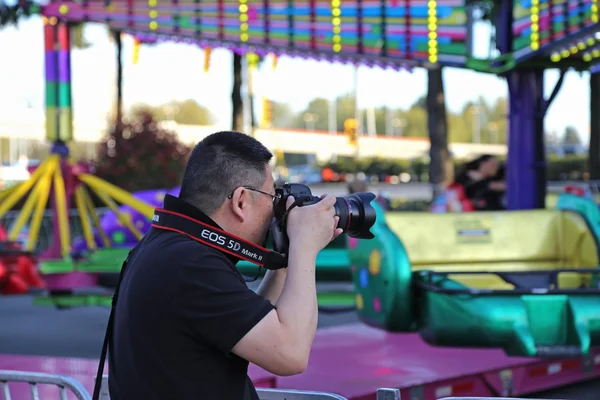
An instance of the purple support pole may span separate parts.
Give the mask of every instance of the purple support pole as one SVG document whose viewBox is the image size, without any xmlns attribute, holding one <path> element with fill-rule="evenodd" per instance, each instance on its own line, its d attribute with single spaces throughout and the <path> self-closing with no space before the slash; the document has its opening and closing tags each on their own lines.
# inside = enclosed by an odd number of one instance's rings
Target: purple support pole
<svg viewBox="0 0 600 400">
<path fill-rule="evenodd" d="M 509 107 L 510 105 L 508 148 L 507 173 L 507 209 L 518 210 L 545 208 L 546 182 L 543 125 L 545 110 L 545 101 L 543 97 L 544 70 L 518 69 L 507 73 L 507 79 L 509 90 Z"/>
</svg>

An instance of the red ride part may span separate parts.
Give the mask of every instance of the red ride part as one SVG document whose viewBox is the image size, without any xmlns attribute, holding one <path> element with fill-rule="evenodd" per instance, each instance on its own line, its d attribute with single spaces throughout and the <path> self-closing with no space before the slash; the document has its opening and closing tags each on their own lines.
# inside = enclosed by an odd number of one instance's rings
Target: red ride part
<svg viewBox="0 0 600 400">
<path fill-rule="evenodd" d="M 567 185 L 565 188 L 565 192 L 571 194 L 582 197 L 584 197 L 585 193 L 584 189 L 578 186 L 572 185 Z"/>
<path fill-rule="evenodd" d="M 35 287 L 41 289 L 45 287 L 45 283 L 39 275 L 35 264 L 31 257 L 25 256 L 19 256 L 17 259 L 17 273 L 26 283 L 30 287 Z"/>
<path fill-rule="evenodd" d="M 9 270 L 8 269 L 4 264 L 0 263 L 0 291 L 8 279 L 9 274 Z"/>
<path fill-rule="evenodd" d="M 458 200 L 462 207 L 462 212 L 472 212 L 476 210 L 473 204 L 470 199 L 466 196 L 464 188 L 461 184 L 453 183 L 448 186 L 447 190 L 454 190 L 457 195 Z"/>
<path fill-rule="evenodd" d="M 2 294 L 7 295 L 24 294 L 28 293 L 29 289 L 27 284 L 19 275 L 15 274 L 10 274 L 6 283 L 2 288 Z"/>
<path fill-rule="evenodd" d="M 23 255 L 3 257 L 0 253 L 0 294 L 8 295 L 11 294 L 27 294 L 30 288 L 45 288 L 45 282 L 38 273 L 35 259 L 30 256 Z M 8 235 L 1 225 L 0 228 L 0 241 L 8 242 Z M 22 249 L 19 244 L 15 242 L 8 244 L 9 248 L 16 250 Z"/>
</svg>

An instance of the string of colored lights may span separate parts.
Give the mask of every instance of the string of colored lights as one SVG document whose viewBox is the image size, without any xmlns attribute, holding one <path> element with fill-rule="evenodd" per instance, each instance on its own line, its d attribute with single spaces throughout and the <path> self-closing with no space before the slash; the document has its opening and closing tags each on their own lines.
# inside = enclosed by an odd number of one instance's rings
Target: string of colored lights
<svg viewBox="0 0 600 400">
<path fill-rule="evenodd" d="M 333 29 L 333 39 L 332 37 L 333 45 L 333 51 L 337 53 L 341 51 L 342 47 L 341 42 L 341 10 L 340 6 L 341 4 L 341 0 L 331 0 L 332 25 Z"/>
<path fill-rule="evenodd" d="M 598 0 L 592 0 L 591 9 L 591 20 L 593 23 L 597 23 L 598 21 Z"/>
<path fill-rule="evenodd" d="M 433 64 L 437 62 L 438 58 L 438 51 L 437 28 L 437 4 L 436 0 L 429 0 L 427 4 L 428 8 L 428 61 Z"/>
<path fill-rule="evenodd" d="M 239 0 L 239 9 L 240 31 L 240 40 L 243 42 L 248 42 L 248 7 L 247 0 Z"/>
<path fill-rule="evenodd" d="M 539 0 L 531 0 L 531 6 L 530 10 L 531 14 L 530 16 L 531 24 L 530 42 L 530 46 L 533 51 L 538 50 L 540 45 L 539 28 L 540 9 L 539 4 Z"/>
<path fill-rule="evenodd" d="M 148 0 L 148 4 L 150 8 L 149 15 L 150 19 L 149 26 L 150 30 L 156 30 L 158 27 L 158 23 L 156 20 L 158 16 L 158 11 L 156 10 L 157 0 Z"/>
<path fill-rule="evenodd" d="M 600 42 L 600 40 L 594 36 L 588 36 L 585 40 L 583 38 L 575 44 L 573 44 L 567 48 L 563 48 L 562 50 L 552 53 L 550 57 L 551 61 L 558 62 L 562 59 L 567 58 L 578 53 L 583 51 L 582 57 L 583 61 L 588 62 L 592 61 L 593 59 L 600 58 L 600 50 L 597 46 Z"/>
</svg>

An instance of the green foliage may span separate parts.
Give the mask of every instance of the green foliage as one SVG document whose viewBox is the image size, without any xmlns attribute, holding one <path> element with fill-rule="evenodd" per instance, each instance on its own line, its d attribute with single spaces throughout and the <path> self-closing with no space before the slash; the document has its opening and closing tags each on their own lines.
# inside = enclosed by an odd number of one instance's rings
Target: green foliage
<svg viewBox="0 0 600 400">
<path fill-rule="evenodd" d="M 0 0 L 0 28 L 4 26 L 10 26 L 8 25 L 18 26 L 18 21 L 23 18 L 26 18 L 34 14 L 38 14 L 40 11 L 40 6 L 33 1 L 19 1 L 12 5 L 8 5 L 4 3 L 4 1 Z"/>
<path fill-rule="evenodd" d="M 473 102 L 467 103 L 461 111 L 456 113 L 448 111 L 449 137 L 449 142 L 472 142 L 475 130 L 479 131 L 481 143 L 494 143 L 505 144 L 508 126 L 506 117 L 508 113 L 508 104 L 506 98 L 500 98 L 493 104 L 488 103 L 485 99 L 480 98 Z M 424 96 L 406 110 L 400 109 L 387 109 L 383 107 L 374 108 L 376 132 L 380 135 L 386 134 L 386 126 L 390 129 L 389 133 L 394 136 L 423 137 L 428 138 L 427 114 Z M 296 113 L 286 104 L 273 102 L 272 110 L 273 124 L 275 128 L 329 130 L 329 100 L 322 98 L 314 98 L 302 112 Z M 345 94 L 337 98 L 335 105 L 337 131 L 343 131 L 344 120 L 355 117 L 355 103 L 353 94 Z M 366 110 L 358 110 L 362 117 L 363 132 L 366 130 Z"/>
<path fill-rule="evenodd" d="M 561 139 L 562 144 L 569 145 L 579 145 L 581 144 L 581 140 L 577 131 L 573 126 L 567 126 L 564 133 L 562 140 Z"/>
<path fill-rule="evenodd" d="M 551 181 L 574 180 L 580 180 L 585 178 L 589 172 L 588 156 L 572 155 L 573 156 L 561 157 L 548 157 L 547 180 Z"/>
<path fill-rule="evenodd" d="M 86 49 L 92 46 L 92 43 L 88 41 L 85 36 L 85 23 L 77 23 L 71 25 L 71 30 L 70 35 L 71 41 L 71 46 L 76 49 Z"/>
<path fill-rule="evenodd" d="M 188 155 L 191 149 L 179 141 L 175 133 L 161 127 L 149 112 L 140 111 L 120 126 L 116 125 L 99 145 L 96 164 L 96 175 L 130 192 L 153 189 L 166 188 L 177 186 L 184 170 Z"/>
<path fill-rule="evenodd" d="M 190 125 L 211 125 L 215 122 L 215 118 L 207 108 L 202 106 L 192 99 L 181 101 L 175 101 L 155 107 L 143 104 L 134 105 L 129 112 L 129 115 L 134 115 L 142 112 L 151 114 L 156 121 L 162 121 L 171 120 L 179 124 Z"/>
<path fill-rule="evenodd" d="M 402 173 L 408 173 L 415 179 L 422 181 L 427 181 L 428 162 L 426 159 L 404 160 L 396 160 L 377 158 L 363 158 L 356 160 L 350 157 L 339 157 L 335 163 L 328 163 L 322 164 L 322 168 L 330 168 L 337 173 L 354 173 L 362 172 L 369 176 L 398 175 Z M 566 157 L 549 157 L 548 161 L 547 176 L 547 180 L 551 181 L 580 180 L 585 178 L 586 174 L 589 170 L 587 157 L 583 156 L 570 156 Z M 459 171 L 467 160 L 454 160 L 454 171 Z"/>
</svg>

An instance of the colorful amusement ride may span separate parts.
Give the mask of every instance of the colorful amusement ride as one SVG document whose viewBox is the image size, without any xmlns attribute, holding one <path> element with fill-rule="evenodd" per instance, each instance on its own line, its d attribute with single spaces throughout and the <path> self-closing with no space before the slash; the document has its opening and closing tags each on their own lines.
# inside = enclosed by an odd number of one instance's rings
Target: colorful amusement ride
<svg viewBox="0 0 600 400">
<path fill-rule="evenodd" d="M 600 29 L 597 0 L 500 0 L 473 2 L 461 0 L 124 0 L 52 0 L 39 9 L 43 17 L 46 48 L 46 98 L 47 138 L 52 144 L 52 155 L 33 172 L 31 179 L 0 194 L 0 217 L 27 195 L 21 213 L 0 249 L 4 258 L 17 255 L 38 261 L 47 292 L 37 300 L 47 304 L 74 305 L 109 304 L 109 296 L 90 295 L 84 289 L 96 286 L 99 272 L 117 272 L 128 251 L 149 227 L 149 220 L 168 189 L 132 195 L 92 175 L 84 166 L 70 161 L 68 145 L 72 138 L 70 51 L 70 24 L 93 21 L 135 36 L 139 42 L 180 41 L 205 48 L 224 47 L 238 53 L 273 54 L 396 69 L 450 66 L 505 76 L 510 94 L 507 212 L 386 213 L 378 206 L 373 240 L 346 239 L 322 251 L 316 267 L 353 280 L 355 309 L 362 323 L 322 329 L 318 332 L 308 371 L 300 375 L 274 379 L 278 387 L 335 392 L 349 399 L 373 399 L 378 387 L 400 388 L 402 399 L 427 400 L 451 396 L 494 396 L 523 395 L 600 376 L 600 304 L 600 211 L 594 200 L 571 193 L 562 194 L 555 209 L 545 209 L 543 118 L 560 87 L 562 77 L 549 100 L 544 97 L 544 68 L 597 70 L 600 63 Z M 495 26 L 495 54 L 483 60 L 472 55 L 477 10 Z M 52 247 L 43 254 L 32 255 L 46 201 L 51 200 L 55 229 Z M 84 236 L 72 242 L 66 215 L 73 201 L 79 212 Z M 27 249 L 10 248 L 31 214 Z M 90 190 L 113 212 L 101 222 L 94 211 Z M 38 280 L 28 286 L 42 286 Z"/>
</svg>

